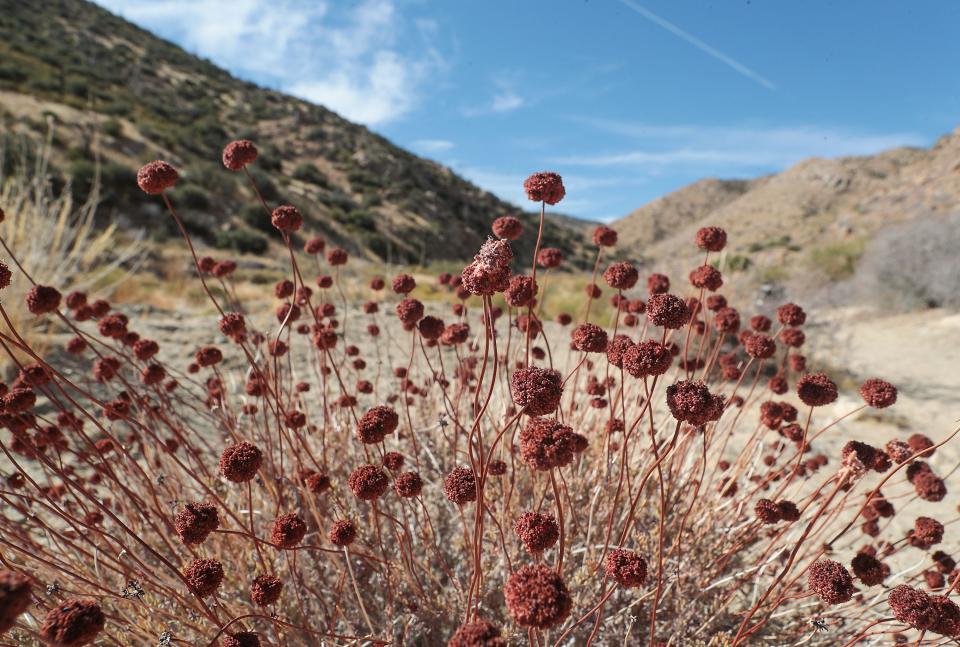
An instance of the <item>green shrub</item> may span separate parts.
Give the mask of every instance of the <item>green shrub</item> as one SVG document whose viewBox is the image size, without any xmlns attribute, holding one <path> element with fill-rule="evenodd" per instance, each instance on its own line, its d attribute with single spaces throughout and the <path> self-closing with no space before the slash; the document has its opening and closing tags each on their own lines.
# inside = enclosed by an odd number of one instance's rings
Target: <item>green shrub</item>
<svg viewBox="0 0 960 647">
<path fill-rule="evenodd" d="M 101 123 L 100 128 L 103 133 L 111 137 L 119 137 L 122 133 L 122 124 L 116 119 L 110 118 Z"/>
<path fill-rule="evenodd" d="M 315 185 L 324 188 L 329 188 L 329 182 L 326 177 L 315 164 L 309 163 L 301 163 L 296 166 L 292 173 L 292 177 L 297 180 Z"/>
<path fill-rule="evenodd" d="M 214 246 L 220 249 L 233 249 L 241 253 L 262 254 L 268 249 L 268 240 L 263 236 L 246 228 L 237 228 L 239 229 L 217 230 L 214 240 Z"/>
<path fill-rule="evenodd" d="M 188 183 L 179 185 L 172 191 L 174 203 L 186 209 L 201 210 L 209 209 L 210 205 L 209 193 L 203 188 L 194 184 Z"/>
<path fill-rule="evenodd" d="M 863 253 L 864 243 L 861 239 L 838 241 L 821 246 L 811 251 L 810 261 L 814 268 L 822 272 L 830 279 L 834 281 L 845 279 L 852 276 Z"/>
</svg>

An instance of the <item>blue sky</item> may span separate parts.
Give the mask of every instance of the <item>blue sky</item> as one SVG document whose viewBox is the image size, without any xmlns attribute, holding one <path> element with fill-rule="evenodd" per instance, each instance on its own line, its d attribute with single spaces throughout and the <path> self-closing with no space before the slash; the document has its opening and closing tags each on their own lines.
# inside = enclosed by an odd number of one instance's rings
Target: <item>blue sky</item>
<svg viewBox="0 0 960 647">
<path fill-rule="evenodd" d="M 245 78 L 315 101 L 368 126 L 402 146 L 443 163 L 509 201 L 523 203 L 522 181 L 533 170 L 554 170 L 563 174 L 568 191 L 561 210 L 582 217 L 607 221 L 701 177 L 751 177 L 779 170 L 805 157 L 871 153 L 898 145 L 928 145 L 957 126 L 960 113 L 960 38 L 960 3 L 952 0 L 359 0 L 96 0 L 100 4 Z"/>
</svg>

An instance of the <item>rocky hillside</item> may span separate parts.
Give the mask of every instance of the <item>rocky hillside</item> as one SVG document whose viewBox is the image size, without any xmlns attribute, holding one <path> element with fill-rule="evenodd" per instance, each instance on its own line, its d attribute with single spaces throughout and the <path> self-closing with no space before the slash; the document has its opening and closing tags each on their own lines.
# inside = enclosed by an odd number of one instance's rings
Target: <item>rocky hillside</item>
<svg viewBox="0 0 960 647">
<path fill-rule="evenodd" d="M 261 255 L 276 236 L 260 208 L 254 205 L 245 179 L 224 170 L 219 162 L 221 148 L 231 139 L 243 137 L 256 141 L 262 151 L 253 176 L 269 202 L 289 201 L 299 206 L 307 218 L 304 234 L 325 236 L 368 258 L 401 262 L 469 258 L 484 239 L 493 217 L 518 211 L 442 166 L 410 154 L 381 137 L 324 108 L 234 78 L 228 73 L 84 0 L 3 0 L 0 4 L 0 110 L 4 173 L 31 159 L 24 137 L 42 141 L 53 126 L 53 180 L 69 184 L 78 199 L 87 197 L 98 171 L 101 179 L 101 217 L 146 230 L 159 242 L 171 234 L 169 219 L 158 217 L 156 202 L 137 192 L 134 173 L 142 162 L 159 157 L 178 165 L 184 177 L 174 196 L 195 236 L 216 247 Z M 546 242 L 564 248 L 574 260 L 579 258 L 579 238 L 585 223 L 555 216 L 547 226 Z M 533 214 L 515 214 L 532 220 Z"/>
<path fill-rule="evenodd" d="M 625 247 L 648 259 L 679 259 L 689 270 L 690 243 L 697 228 L 708 224 L 726 227 L 731 244 L 721 260 L 728 272 L 746 271 L 755 285 L 841 282 L 853 276 L 879 233 L 898 227 L 904 237 L 923 222 L 949 222 L 960 213 L 960 129 L 940 139 L 931 149 L 895 149 L 871 156 L 806 160 L 778 174 L 747 181 L 705 179 L 645 205 L 614 224 Z M 886 263 L 895 265 L 908 259 L 888 259 Z M 919 239 L 913 249 L 922 247 Z"/>
</svg>

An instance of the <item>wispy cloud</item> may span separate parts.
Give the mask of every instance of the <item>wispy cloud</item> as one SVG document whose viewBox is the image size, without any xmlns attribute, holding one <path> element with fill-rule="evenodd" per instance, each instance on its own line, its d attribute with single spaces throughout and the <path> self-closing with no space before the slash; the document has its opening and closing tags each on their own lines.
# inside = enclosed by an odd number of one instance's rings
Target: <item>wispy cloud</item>
<svg viewBox="0 0 960 647">
<path fill-rule="evenodd" d="M 516 72 L 511 74 L 501 74 L 495 77 L 492 82 L 494 89 L 492 96 L 487 102 L 466 107 L 461 110 L 462 114 L 467 117 L 475 117 L 484 115 L 509 113 L 527 105 L 528 101 L 515 89 L 518 84 Z"/>
<path fill-rule="evenodd" d="M 655 24 L 666 30 L 714 58 L 730 67 L 742 75 L 754 81 L 772 92 L 777 87 L 772 82 L 753 70 L 682 29 L 673 23 L 665 19 L 632 0 L 620 0 L 621 3 Z"/>
<path fill-rule="evenodd" d="M 347 9 L 333 2 L 294 0 L 232 0 L 227 8 L 222 0 L 96 0 L 99 4 L 143 26 L 176 40 L 187 48 L 236 73 L 272 85 L 284 91 L 321 104 L 353 120 L 375 126 L 401 118 L 416 107 L 428 79 L 445 69 L 444 60 L 433 45 L 437 24 L 423 19 L 408 26 L 397 10 L 394 0 L 365 0 Z M 409 47 L 400 47 L 410 31 Z"/>
<path fill-rule="evenodd" d="M 925 136 L 912 132 L 878 133 L 862 132 L 850 129 L 807 126 L 781 127 L 710 127 L 683 125 L 657 125 L 585 118 L 574 118 L 578 122 L 612 134 L 637 140 L 637 144 L 624 150 L 593 152 L 556 158 L 551 162 L 570 166 L 599 167 L 630 165 L 654 170 L 670 166 L 683 166 L 701 169 L 711 174 L 724 167 L 736 167 L 742 169 L 781 169 L 808 157 L 834 157 L 869 154 L 900 146 L 918 146 L 927 144 Z"/>
<path fill-rule="evenodd" d="M 455 147 L 452 141 L 440 139 L 421 139 L 411 142 L 411 147 L 415 150 L 426 153 L 439 153 L 448 151 Z"/>
</svg>

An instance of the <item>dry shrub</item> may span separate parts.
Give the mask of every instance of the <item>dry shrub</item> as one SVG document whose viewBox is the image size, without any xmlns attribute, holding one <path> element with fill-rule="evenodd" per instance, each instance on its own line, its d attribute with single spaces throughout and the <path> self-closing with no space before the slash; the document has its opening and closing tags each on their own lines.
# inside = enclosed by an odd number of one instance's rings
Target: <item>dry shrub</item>
<svg viewBox="0 0 960 647">
<path fill-rule="evenodd" d="M 615 231 L 597 230 L 597 293 L 584 294 L 563 323 L 544 322 L 524 286 L 507 240 L 490 238 L 460 275 L 442 275 L 437 282 L 457 298 L 452 312 L 425 311 L 412 276 L 343 287 L 348 253 L 308 241 L 308 255 L 293 248 L 296 214 L 263 207 L 289 244 L 289 276 L 256 300 L 241 300 L 233 281 L 242 272 L 231 260 L 196 257 L 200 283 L 220 315 L 197 346 L 178 331 L 156 344 L 151 318 L 138 322 L 90 296 L 53 311 L 32 296 L 31 309 L 72 329 L 75 360 L 48 361 L 34 353 L 0 402 L 5 480 L 0 490 L 0 551 L 5 569 L 0 595 L 11 620 L 10 639 L 25 645 L 72 631 L 74 644 L 280 645 L 367 644 L 487 646 L 506 644 L 847 645 L 889 634 L 956 636 L 959 610 L 948 597 L 930 598 L 922 589 L 949 596 L 960 579 L 948 554 L 924 553 L 944 544 L 941 521 L 912 513 L 910 503 L 943 501 L 947 485 L 923 459 L 940 445 L 919 434 L 880 448 L 857 442 L 825 454 L 823 436 L 838 434 L 837 384 L 804 363 L 806 313 L 793 303 L 749 318 L 712 292 L 723 278 L 708 262 L 727 242 L 723 230 L 708 228 L 698 233 L 699 260 L 690 279 L 639 278 L 629 265 L 602 266 L 603 250 L 615 245 Z M 156 162 L 142 170 L 139 181 L 179 219 L 165 192 L 176 180 L 174 169 Z M 843 416 L 894 405 L 897 389 L 880 379 L 861 385 L 862 404 Z M 525 186 L 544 208 L 564 197 L 559 175 L 537 173 Z M 251 143 L 237 143 L 224 152 L 227 167 L 240 172 L 257 156 Z M 611 320 L 586 323 L 599 298 L 611 303 Z M 947 578 L 940 584 L 914 566 L 918 560 Z M 555 252 L 539 255 L 545 267 L 563 263 Z M 365 295 L 360 309 L 346 298 L 348 291 Z M 178 361 L 184 350 L 195 350 L 192 364 Z M 533 267 L 530 279 L 543 281 L 543 268 Z M 508 308 L 493 304 L 504 291 Z"/>
</svg>

